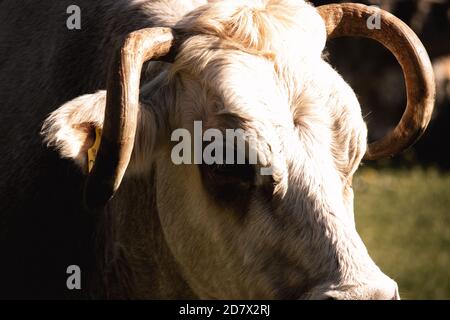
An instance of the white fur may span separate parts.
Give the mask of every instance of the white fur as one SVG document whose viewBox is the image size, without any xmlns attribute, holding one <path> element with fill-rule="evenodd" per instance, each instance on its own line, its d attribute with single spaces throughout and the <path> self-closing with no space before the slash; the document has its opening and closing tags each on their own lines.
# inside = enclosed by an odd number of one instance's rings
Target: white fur
<svg viewBox="0 0 450 320">
<path fill-rule="evenodd" d="M 86 170 L 87 164 L 86 152 L 89 147 L 85 143 L 88 136 L 87 132 L 77 127 L 83 124 L 90 124 L 102 128 L 103 124 L 106 95 L 105 91 L 100 91 L 94 94 L 84 95 L 68 102 L 52 113 L 45 121 L 42 128 L 41 133 L 44 138 L 43 140 L 48 146 L 53 147 L 58 151 L 62 158 L 72 159 L 82 170 Z"/>
<path fill-rule="evenodd" d="M 397 294 L 396 284 L 381 272 L 369 256 L 355 229 L 353 215 L 351 180 L 365 152 L 367 131 L 358 102 L 352 90 L 343 80 L 320 56 L 325 43 L 325 26 L 313 7 L 301 0 L 211 1 L 179 18 L 176 10 L 160 1 L 148 3 L 157 21 L 170 20 L 176 29 L 191 35 L 182 46 L 173 66 L 150 63 L 146 74 L 158 74 L 158 78 L 141 88 L 143 108 L 149 115 L 142 117 L 130 171 L 145 175 L 151 168 L 144 163 L 156 163 L 156 180 L 157 206 L 166 240 L 190 287 L 201 298 L 267 298 L 282 297 L 287 288 L 301 288 L 290 297 L 315 298 L 392 298 Z M 251 195 L 244 218 L 238 220 L 232 208 L 225 208 L 211 199 L 196 166 L 174 166 L 170 160 L 170 146 L 165 128 L 175 129 L 181 127 L 192 130 L 193 120 L 203 120 L 211 127 L 226 128 L 226 124 L 257 132 L 260 151 L 274 168 L 274 184 L 273 207 L 265 206 L 267 200 L 256 194 Z M 46 142 L 57 149 L 62 157 L 71 158 L 82 168 L 85 164 L 81 158 L 83 141 L 72 125 L 82 122 L 91 122 L 100 126 L 104 107 L 104 92 L 77 98 L 54 112 L 45 123 L 43 131 Z M 153 148 L 161 143 L 158 154 Z M 169 1 L 176 7 L 181 1 Z"/>
</svg>

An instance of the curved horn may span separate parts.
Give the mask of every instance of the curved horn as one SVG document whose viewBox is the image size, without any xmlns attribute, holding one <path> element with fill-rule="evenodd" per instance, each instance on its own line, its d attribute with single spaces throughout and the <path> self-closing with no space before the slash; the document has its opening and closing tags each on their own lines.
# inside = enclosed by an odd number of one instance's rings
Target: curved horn
<svg viewBox="0 0 450 320">
<path fill-rule="evenodd" d="M 376 7 L 371 7 L 360 4 L 345 3 L 347 4 L 334 4 L 321 6 L 317 8 L 325 23 L 329 39 L 344 36 L 360 36 L 376 40 L 389 49 L 394 55 L 402 67 L 406 83 L 407 97 L 407 105 L 403 115 L 396 127 L 382 138 L 370 144 L 365 155 L 365 159 L 372 160 L 391 156 L 399 153 L 414 144 L 423 133 L 428 125 L 433 111 L 435 95 L 435 87 L 433 69 L 425 48 L 414 32 L 403 22 L 391 14 Z M 369 29 L 368 22 L 371 17 L 380 18 L 380 29 Z"/>
<path fill-rule="evenodd" d="M 120 49 L 116 51 L 109 70 L 107 82 L 107 95 L 103 131 L 100 145 L 94 166 L 88 177 L 85 188 L 85 202 L 88 208 L 97 208 L 103 206 L 112 196 L 119 187 L 130 160 L 134 144 L 138 111 L 140 77 L 143 63 L 149 60 L 162 57 L 170 53 L 174 40 L 172 30 L 168 28 L 149 28 L 136 31 L 128 35 Z"/>
</svg>

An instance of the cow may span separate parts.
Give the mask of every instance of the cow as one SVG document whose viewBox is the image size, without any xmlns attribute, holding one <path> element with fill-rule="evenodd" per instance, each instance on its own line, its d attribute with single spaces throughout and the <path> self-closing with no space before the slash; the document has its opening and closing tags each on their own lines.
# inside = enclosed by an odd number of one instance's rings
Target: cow
<svg viewBox="0 0 450 320">
<path fill-rule="evenodd" d="M 11 298 L 272 299 L 399 299 L 398 285 L 375 265 L 356 230 L 354 223 L 352 177 L 363 159 L 371 160 L 394 155 L 411 146 L 427 128 L 434 102 L 434 82 L 431 64 L 419 38 L 402 22 L 383 10 L 356 4 L 337 4 L 316 8 L 302 0 L 196 1 L 121 0 L 77 1 L 81 28 L 67 28 L 72 1 L 0 1 L 0 145 L 1 297 Z M 409 101 L 398 125 L 382 139 L 367 144 L 367 129 L 355 93 L 322 56 L 326 40 L 343 36 L 363 36 L 377 40 L 391 50 L 403 68 Z M 237 129 L 254 132 L 257 163 L 231 164 L 175 164 L 172 158 L 174 130 L 183 129 L 193 133 L 195 121 L 202 121 L 205 128 L 218 130 Z M 74 289 L 67 285 L 71 265 L 81 269 L 81 285 Z M 379 28 L 366 23 L 374 17 L 380 20 Z"/>
</svg>

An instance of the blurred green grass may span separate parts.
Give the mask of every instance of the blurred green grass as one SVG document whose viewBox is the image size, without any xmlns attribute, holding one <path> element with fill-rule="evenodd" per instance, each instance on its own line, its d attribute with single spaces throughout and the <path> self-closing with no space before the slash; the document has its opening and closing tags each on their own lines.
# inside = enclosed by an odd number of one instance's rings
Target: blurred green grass
<svg viewBox="0 0 450 320">
<path fill-rule="evenodd" d="M 450 299 L 450 173 L 442 173 L 435 169 L 385 169 L 361 168 L 354 177 L 355 205 L 355 217 L 358 231 L 366 245 L 372 258 L 384 272 L 398 283 L 402 299 Z"/>
</svg>

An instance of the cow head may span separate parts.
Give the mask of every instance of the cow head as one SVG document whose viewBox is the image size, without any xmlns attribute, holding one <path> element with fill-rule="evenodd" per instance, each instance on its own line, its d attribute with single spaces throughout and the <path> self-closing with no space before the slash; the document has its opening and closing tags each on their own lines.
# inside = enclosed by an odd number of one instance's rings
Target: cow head
<svg viewBox="0 0 450 320">
<path fill-rule="evenodd" d="M 183 18 L 173 30 L 161 28 L 141 30 L 131 34 L 113 60 L 106 91 L 80 97 L 64 105 L 53 113 L 44 124 L 43 133 L 46 142 L 59 150 L 61 156 L 74 160 L 88 175 L 86 193 L 88 206 L 102 206 L 119 187 L 123 176 L 141 175 L 155 167 L 155 189 L 159 216 L 166 240 L 189 285 L 200 298 L 216 298 L 395 299 L 399 297 L 396 283 L 381 272 L 369 256 L 354 226 L 352 177 L 362 158 L 374 159 L 400 152 L 416 140 L 428 124 L 433 102 L 434 88 L 430 62 L 420 42 L 408 27 L 388 13 L 360 5 L 332 5 L 315 9 L 301 0 L 212 2 L 193 11 Z M 386 45 L 397 57 L 404 70 L 408 93 L 408 104 L 403 117 L 395 129 L 384 138 L 367 146 L 367 132 L 358 102 L 352 90 L 321 57 L 327 37 L 335 37 L 347 35 L 371 37 Z M 227 129 L 240 129 L 251 134 L 254 143 L 248 145 L 257 155 L 256 163 L 232 164 L 176 164 L 173 160 L 172 132 L 180 128 L 194 136 L 195 121 L 202 121 L 203 130 L 212 129 L 225 134 Z M 101 145 L 93 171 L 87 171 L 86 154 L 95 139 L 95 128 L 102 128 Z M 146 71 L 152 78 L 139 86 L 142 63 L 151 59 L 165 59 L 171 62 L 150 62 Z M 381 14 L 381 30 L 368 30 L 366 20 L 374 14 Z"/>
</svg>

